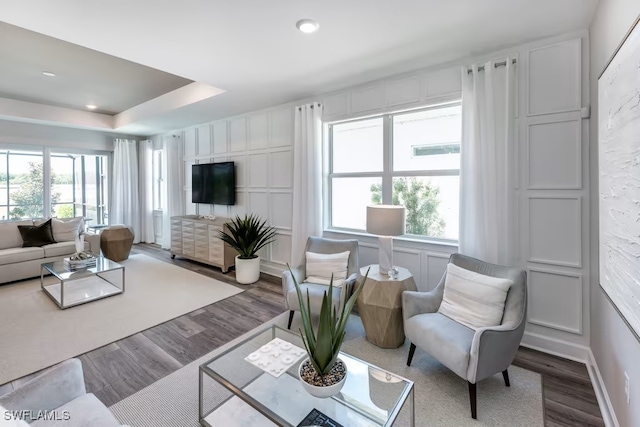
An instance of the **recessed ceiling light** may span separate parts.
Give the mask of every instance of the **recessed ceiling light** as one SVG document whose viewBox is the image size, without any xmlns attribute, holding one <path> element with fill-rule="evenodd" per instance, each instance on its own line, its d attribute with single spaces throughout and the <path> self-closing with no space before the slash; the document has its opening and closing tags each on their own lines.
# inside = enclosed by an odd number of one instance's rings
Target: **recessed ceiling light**
<svg viewBox="0 0 640 427">
<path fill-rule="evenodd" d="M 55 73 L 47 71 L 43 71 L 42 74 L 49 77 L 55 77 L 56 75 Z"/>
<path fill-rule="evenodd" d="M 296 26 L 301 32 L 306 33 L 312 33 L 318 30 L 319 26 L 319 23 L 313 20 L 309 19 L 302 19 L 296 23 Z"/>
<path fill-rule="evenodd" d="M 86 107 L 87 108 L 91 110 L 93 110 L 97 108 L 97 106 L 92 104 L 87 104 Z"/>
</svg>

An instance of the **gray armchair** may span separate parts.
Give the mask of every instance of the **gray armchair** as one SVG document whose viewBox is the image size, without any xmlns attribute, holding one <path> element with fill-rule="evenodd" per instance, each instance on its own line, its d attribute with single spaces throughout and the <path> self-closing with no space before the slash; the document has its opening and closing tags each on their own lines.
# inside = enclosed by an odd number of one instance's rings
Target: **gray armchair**
<svg viewBox="0 0 640 427">
<path fill-rule="evenodd" d="M 31 426 L 38 427 L 54 426 L 61 427 L 116 427 L 121 425 L 107 408 L 92 394 L 87 394 L 85 388 L 82 365 L 79 359 L 69 359 L 42 372 L 12 391 L 0 397 L 0 405 L 9 411 L 23 411 L 25 415 L 32 414 L 37 415 L 39 411 L 56 411 L 56 416 L 63 417 L 66 412 L 69 418 L 63 421 L 41 419 L 37 420 L 25 419 Z"/>
<path fill-rule="evenodd" d="M 347 278 L 339 292 L 334 292 L 333 297 L 333 303 L 337 310 L 339 309 L 349 295 L 357 277 L 358 267 L 358 240 L 343 240 L 329 239 L 317 237 L 309 237 L 306 245 L 305 252 L 300 263 L 297 267 L 291 269 L 304 294 L 309 291 L 311 313 L 319 314 L 324 292 L 328 290 L 328 285 L 305 282 L 306 276 L 306 252 L 310 252 L 326 254 L 338 253 L 348 251 L 350 252 L 348 263 Z M 290 329 L 293 318 L 295 312 L 300 310 L 299 302 L 291 273 L 287 270 L 282 273 L 282 285 L 284 297 L 287 307 L 290 311 L 288 326 Z"/>
<path fill-rule="evenodd" d="M 474 330 L 438 313 L 443 297 L 446 273 L 436 288 L 430 292 L 421 292 L 405 291 L 402 296 L 405 334 L 411 343 L 407 363 L 410 366 L 416 347 L 420 347 L 455 373 L 468 381 L 472 418 L 477 419 L 476 398 L 476 383 L 502 371 L 506 387 L 510 387 L 508 369 L 515 356 L 523 336 L 526 320 L 527 293 L 526 286 L 526 272 L 520 269 L 494 265 L 459 254 L 452 254 L 450 262 L 462 268 L 492 277 L 507 278 L 513 281 L 506 298 L 503 318 L 499 326 L 482 328 Z"/>
</svg>

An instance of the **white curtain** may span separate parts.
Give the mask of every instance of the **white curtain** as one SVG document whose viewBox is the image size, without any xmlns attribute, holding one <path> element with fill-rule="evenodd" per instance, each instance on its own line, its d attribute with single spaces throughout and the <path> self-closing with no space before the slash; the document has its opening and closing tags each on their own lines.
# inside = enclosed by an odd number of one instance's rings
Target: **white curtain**
<svg viewBox="0 0 640 427">
<path fill-rule="evenodd" d="M 155 237 L 153 223 L 153 154 L 153 143 L 151 140 L 139 141 L 138 158 L 139 170 L 140 229 L 140 242 L 154 243 Z"/>
<path fill-rule="evenodd" d="M 294 152 L 293 199 L 292 226 L 292 255 L 291 260 L 294 264 L 301 260 L 308 236 L 322 236 L 322 214 L 323 210 L 322 201 L 322 106 L 318 103 L 314 103 L 295 107 Z"/>
<path fill-rule="evenodd" d="M 184 215 L 184 176 L 183 171 L 184 167 L 184 163 L 182 151 L 182 138 L 178 135 L 168 135 L 163 138 L 163 176 L 166 183 L 163 196 L 164 202 L 163 207 L 162 230 L 162 247 L 166 249 L 171 249 L 171 216 Z"/>
<path fill-rule="evenodd" d="M 134 243 L 140 242 L 141 229 L 140 228 L 140 206 L 139 191 L 138 168 L 137 143 L 135 140 L 117 139 L 115 141 L 113 165 L 113 185 L 110 224 L 122 224 L 132 227 L 135 235 Z"/>
<path fill-rule="evenodd" d="M 516 161 L 513 151 L 515 69 L 510 58 L 499 61 L 472 65 L 470 74 L 465 66 L 462 71 L 463 86 L 462 101 L 461 185 L 459 252 L 493 263 L 511 265 L 516 259 L 513 233 L 515 217 L 513 179 Z M 496 62 L 507 62 L 504 66 L 496 66 Z"/>
</svg>

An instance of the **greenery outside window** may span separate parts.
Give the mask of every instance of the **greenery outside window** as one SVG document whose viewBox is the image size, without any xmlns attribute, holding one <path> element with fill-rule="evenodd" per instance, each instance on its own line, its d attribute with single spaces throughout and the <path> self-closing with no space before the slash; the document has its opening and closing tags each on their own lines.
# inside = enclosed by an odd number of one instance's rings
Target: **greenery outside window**
<svg viewBox="0 0 640 427">
<path fill-rule="evenodd" d="M 461 103 L 457 102 L 441 105 L 435 105 L 423 109 L 337 123 L 329 125 L 329 227 L 349 231 L 364 231 L 366 227 L 366 204 L 401 204 L 406 207 L 407 215 L 406 235 L 453 241 L 458 240 L 461 119 Z"/>
</svg>

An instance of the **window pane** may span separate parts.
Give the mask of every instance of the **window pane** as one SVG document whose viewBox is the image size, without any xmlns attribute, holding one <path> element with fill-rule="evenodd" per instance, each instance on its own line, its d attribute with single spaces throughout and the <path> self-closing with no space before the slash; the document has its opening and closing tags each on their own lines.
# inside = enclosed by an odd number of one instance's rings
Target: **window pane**
<svg viewBox="0 0 640 427">
<path fill-rule="evenodd" d="M 368 205 L 381 203 L 381 185 L 382 179 L 379 177 L 364 177 L 360 178 L 332 178 L 332 226 L 342 228 L 347 228 L 361 230 L 366 230 L 366 206 Z"/>
<path fill-rule="evenodd" d="M 383 118 L 371 119 L 333 125 L 332 141 L 333 147 L 333 173 L 358 172 L 381 172 L 383 168 Z"/>
<path fill-rule="evenodd" d="M 7 190 L 8 186 L 7 173 L 7 156 L 6 152 L 0 152 L 0 209 L 4 204 L 5 208 L 8 202 L 8 197 Z M 5 209 L 5 211 L 0 211 L 0 220 L 5 219 L 7 214 Z M 4 212 L 5 217 L 2 216 L 2 212 Z"/>
<path fill-rule="evenodd" d="M 73 205 L 74 201 L 74 173 L 73 175 L 74 160 L 72 156 L 64 154 L 58 154 L 52 153 L 51 158 L 51 199 L 53 214 L 59 218 L 69 218 L 75 216 Z"/>
<path fill-rule="evenodd" d="M 404 205 L 406 209 L 406 230 L 407 234 L 419 235 L 454 240 L 458 240 L 459 216 L 459 176 L 436 176 L 432 177 L 397 177 L 393 179 L 393 205 Z"/>
<path fill-rule="evenodd" d="M 6 220 L 10 219 L 8 215 L 8 210 L 7 206 L 1 205 L 0 206 L 0 220 Z"/>
<path fill-rule="evenodd" d="M 9 210 L 9 216 L 12 218 L 43 218 L 43 211 L 44 187 L 42 153 L 14 152 L 9 152 L 9 201 L 10 205 Z"/>
<path fill-rule="evenodd" d="M 442 170 L 460 169 L 461 111 L 461 105 L 447 107 L 398 115 L 393 116 L 393 165 L 395 171 Z"/>
</svg>

